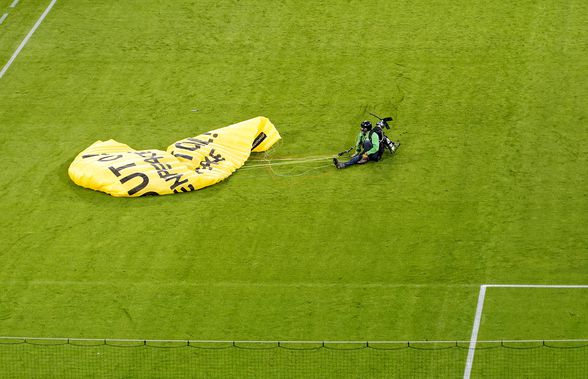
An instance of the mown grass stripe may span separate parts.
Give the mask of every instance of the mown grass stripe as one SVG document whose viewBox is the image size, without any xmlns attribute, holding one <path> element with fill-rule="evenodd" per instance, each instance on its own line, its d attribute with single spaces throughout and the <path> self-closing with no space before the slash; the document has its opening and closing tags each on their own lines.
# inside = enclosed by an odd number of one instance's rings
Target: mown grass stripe
<svg viewBox="0 0 588 379">
<path fill-rule="evenodd" d="M 0 78 L 2 78 L 6 72 L 10 67 L 16 58 L 20 53 L 24 47 L 28 42 L 34 33 L 43 21 L 56 2 L 58 0 L 52 0 L 51 2 L 37 21 L 33 27 L 26 36 L 13 54 L 9 60 L 0 72 Z"/>
</svg>

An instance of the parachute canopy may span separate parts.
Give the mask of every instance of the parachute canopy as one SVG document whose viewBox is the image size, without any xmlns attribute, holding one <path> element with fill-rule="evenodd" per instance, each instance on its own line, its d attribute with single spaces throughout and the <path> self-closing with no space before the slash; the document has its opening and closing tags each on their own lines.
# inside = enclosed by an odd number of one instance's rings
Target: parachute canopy
<svg viewBox="0 0 588 379">
<path fill-rule="evenodd" d="M 218 183 L 228 177 L 245 163 L 252 152 L 266 151 L 281 138 L 278 132 L 270 120 L 264 117 L 258 117 L 178 141 L 169 146 L 166 151 L 156 150 L 135 150 L 125 144 L 112 140 L 95 142 L 76 157 L 69 167 L 69 175 L 73 182 L 80 186 L 104 192 L 117 197 L 135 197 L 149 195 L 162 195 L 181 192 L 189 192 Z"/>
</svg>

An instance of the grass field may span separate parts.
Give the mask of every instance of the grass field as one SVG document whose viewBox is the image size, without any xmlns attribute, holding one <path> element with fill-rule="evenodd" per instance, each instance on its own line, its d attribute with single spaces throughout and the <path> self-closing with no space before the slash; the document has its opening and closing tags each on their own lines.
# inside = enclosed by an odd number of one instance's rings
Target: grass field
<svg viewBox="0 0 588 379">
<path fill-rule="evenodd" d="M 117 1 L 59 0 L 0 80 L 0 149 L 4 170 L 0 178 L 0 336 L 228 340 L 469 340 L 481 283 L 588 284 L 588 121 L 588 6 L 585 1 L 490 1 L 486 3 L 425 1 L 404 2 L 337 0 L 327 2 L 234 0 Z M 66 170 L 76 154 L 97 140 L 115 139 L 137 149 L 163 149 L 177 140 L 260 115 L 270 118 L 284 140 L 267 155 L 254 155 L 251 160 L 329 156 L 350 146 L 367 111 L 396 118 L 390 136 L 401 141 L 400 151 L 378 163 L 337 171 L 328 160 L 239 171 L 224 182 L 197 192 L 173 196 L 121 199 L 78 187 L 70 181 Z M 588 289 L 560 290 L 492 289 L 480 328 L 480 339 L 588 339 Z M 0 14 L 9 13 L 0 27 L 0 68 L 6 63 L 51 1 L 0 0 Z M 309 376 L 293 369 L 241 370 L 237 359 L 236 376 Z M 30 367 L 26 352 L 2 346 L 7 363 Z M 15 376 L 64 377 L 47 369 L 11 372 Z M 390 376 L 386 355 L 373 358 L 380 369 L 364 376 Z M 416 372 L 409 369 L 394 375 L 434 377 L 431 371 Z M 321 376 L 345 376 L 346 371 L 335 365 Z M 223 373 L 193 371 L 192 376 L 209 377 Z M 461 375 L 466 356 L 461 352 L 456 376 Z M 147 371 L 124 374 L 150 376 Z"/>
</svg>

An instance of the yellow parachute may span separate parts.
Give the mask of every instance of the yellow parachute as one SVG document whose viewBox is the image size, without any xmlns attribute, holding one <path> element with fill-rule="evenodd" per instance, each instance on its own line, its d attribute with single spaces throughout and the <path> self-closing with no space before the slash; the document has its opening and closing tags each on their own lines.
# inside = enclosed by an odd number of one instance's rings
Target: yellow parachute
<svg viewBox="0 0 588 379">
<path fill-rule="evenodd" d="M 69 168 L 69 175 L 73 182 L 80 186 L 104 192 L 117 197 L 135 197 L 149 195 L 160 195 L 197 190 L 215 184 L 229 176 L 246 162 L 252 152 L 266 151 L 281 138 L 273 124 L 266 117 L 258 117 L 178 141 L 168 147 L 167 151 L 155 150 L 145 150 L 137 151 L 126 145 L 113 140 L 96 142 L 84 150 L 74 159 Z"/>
</svg>

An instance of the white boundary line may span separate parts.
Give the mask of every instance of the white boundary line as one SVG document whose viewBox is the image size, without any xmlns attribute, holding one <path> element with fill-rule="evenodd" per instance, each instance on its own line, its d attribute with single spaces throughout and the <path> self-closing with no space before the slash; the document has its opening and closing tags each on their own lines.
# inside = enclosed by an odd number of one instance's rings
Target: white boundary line
<svg viewBox="0 0 588 379">
<path fill-rule="evenodd" d="M 588 289 L 588 285 L 552 285 L 530 284 L 482 284 L 480 288 L 474 321 L 469 347 L 465 370 L 463 378 L 466 379 L 470 379 L 474 359 L 476 344 L 478 343 L 477 339 L 482 316 L 485 297 L 487 288 L 545 288 L 584 289 Z"/>
<path fill-rule="evenodd" d="M 588 285 L 544 285 L 518 284 L 487 284 L 486 287 L 503 288 L 549 288 L 580 289 L 584 288 L 584 289 L 588 288 Z"/>
<path fill-rule="evenodd" d="M 4 22 L 8 15 L 8 13 L 4 13 L 0 18 L 0 24 L 2 24 Z"/>
<path fill-rule="evenodd" d="M 9 7 L 11 8 L 15 8 L 16 6 L 19 2 L 19 0 L 14 0 Z"/>
<path fill-rule="evenodd" d="M 464 375 L 464 379 L 469 379 L 470 377 L 471 371 L 473 364 L 474 355 L 481 318 L 487 286 L 485 285 L 481 285 L 480 288 L 477 305 L 475 317 L 471 335 L 470 342 Z"/>
<path fill-rule="evenodd" d="M 40 17 L 21 43 L 13 54 L 9 60 L 0 72 L 0 80 L 12 64 L 21 51 L 27 43 L 33 34 L 37 29 L 45 18 L 56 2 L 58 0 L 52 0 L 51 2 Z"/>
<path fill-rule="evenodd" d="M 0 280 L 0 285 L 19 285 L 26 284 L 32 286 L 66 285 L 69 286 L 127 286 L 131 285 L 136 286 L 152 286 L 163 287 L 170 286 L 193 287 L 252 287 L 257 288 L 270 287 L 286 288 L 290 287 L 319 288 L 357 288 L 361 289 L 382 288 L 428 288 L 432 285 L 423 283 L 382 283 L 374 282 L 368 283 L 354 282 L 350 283 L 314 282 L 216 282 L 165 282 L 143 281 L 132 281 L 134 282 L 122 281 L 118 282 L 112 281 L 77 281 L 65 280 L 61 281 L 39 280 Z M 466 288 L 477 287 L 477 284 L 436 284 L 435 288 Z"/>
</svg>

